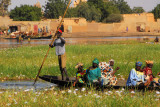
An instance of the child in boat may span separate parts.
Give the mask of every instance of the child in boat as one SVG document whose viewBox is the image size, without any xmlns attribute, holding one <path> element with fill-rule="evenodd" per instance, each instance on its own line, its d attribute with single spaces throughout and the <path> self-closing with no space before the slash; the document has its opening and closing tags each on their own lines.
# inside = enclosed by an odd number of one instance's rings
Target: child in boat
<svg viewBox="0 0 160 107">
<path fill-rule="evenodd" d="M 141 70 L 142 62 L 136 62 L 136 67 L 131 70 L 126 84 L 128 86 L 141 86 L 139 85 L 144 86 L 145 82 L 144 75 L 143 71 Z"/>
<path fill-rule="evenodd" d="M 91 85 L 93 83 L 98 83 L 100 86 L 101 82 L 101 71 L 99 67 L 99 62 L 97 58 L 95 58 L 92 63 L 92 66 L 88 69 L 86 71 L 86 81 L 88 85 Z"/>
<path fill-rule="evenodd" d="M 117 79 L 115 75 L 114 75 L 117 71 L 117 70 L 121 69 L 118 67 L 114 70 L 113 71 L 114 61 L 112 58 L 109 62 L 109 64 L 108 64 L 105 62 L 101 62 L 100 61 L 99 66 L 101 70 L 102 82 L 103 85 L 116 85 L 117 83 Z"/>
<path fill-rule="evenodd" d="M 160 85 L 159 79 L 154 77 L 152 72 L 153 62 L 154 61 L 146 61 L 146 65 L 143 69 L 144 75 L 145 75 L 145 79 L 149 82 L 145 84 L 147 84 L 147 86 L 151 85 L 151 86 L 155 85 L 153 84 Z"/>
<path fill-rule="evenodd" d="M 81 63 L 79 63 L 74 67 L 79 70 L 77 71 L 76 76 L 76 80 L 73 85 L 74 87 L 76 83 L 85 83 L 84 78 L 84 77 L 86 73 L 86 69 L 83 69 L 83 64 Z"/>
</svg>

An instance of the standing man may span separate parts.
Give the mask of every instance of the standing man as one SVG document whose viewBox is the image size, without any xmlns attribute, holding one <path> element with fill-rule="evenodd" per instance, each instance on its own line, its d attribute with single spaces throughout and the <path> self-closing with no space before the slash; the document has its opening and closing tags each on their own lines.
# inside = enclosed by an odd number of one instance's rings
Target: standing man
<svg viewBox="0 0 160 107">
<path fill-rule="evenodd" d="M 53 44 L 48 45 L 52 48 L 55 47 L 56 51 L 56 55 L 58 56 L 59 65 L 62 77 L 62 80 L 64 80 L 64 74 L 65 72 L 66 77 L 67 82 L 69 79 L 66 68 L 66 61 L 65 46 L 65 42 L 64 38 L 60 37 L 62 36 L 62 30 L 59 29 L 58 33 L 57 34 L 56 33 L 57 37 L 53 43 Z"/>
</svg>

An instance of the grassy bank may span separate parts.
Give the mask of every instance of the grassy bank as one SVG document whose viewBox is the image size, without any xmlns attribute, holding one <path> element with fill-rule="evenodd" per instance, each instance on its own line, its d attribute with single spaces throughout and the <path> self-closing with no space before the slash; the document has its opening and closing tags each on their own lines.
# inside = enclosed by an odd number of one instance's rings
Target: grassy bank
<svg viewBox="0 0 160 107">
<path fill-rule="evenodd" d="M 74 76 L 76 71 L 75 66 L 78 62 L 82 62 L 87 69 L 91 64 L 93 59 L 98 57 L 99 61 L 106 61 L 108 62 L 109 59 L 114 59 L 115 61 L 115 67 L 119 65 L 120 69 L 117 74 L 120 74 L 127 78 L 131 69 L 135 66 L 135 62 L 137 61 L 141 61 L 143 62 L 143 66 L 145 66 L 145 60 L 152 60 L 154 61 L 153 72 L 155 75 L 159 72 L 160 72 L 160 45 L 158 44 L 150 44 L 134 42 L 119 42 L 117 43 L 110 44 L 92 45 L 66 45 L 67 61 L 67 68 L 69 76 Z M 0 50 L 0 78 L 1 80 L 8 79 L 34 79 L 37 74 L 37 73 L 45 55 L 48 49 L 48 46 L 36 46 L 34 47 L 29 46 L 25 47 L 21 47 L 17 48 L 7 49 Z M 55 49 L 51 49 L 41 72 L 41 75 L 45 74 L 50 75 L 60 75 L 57 56 L 55 54 Z"/>
<path fill-rule="evenodd" d="M 109 107 L 113 107 L 117 106 L 122 107 L 156 107 L 160 106 L 160 101 L 159 103 L 160 97 L 160 92 L 156 91 L 157 92 L 144 92 L 146 93 L 134 91 L 116 90 L 118 91 L 113 90 L 101 92 L 97 92 L 92 90 L 92 89 L 87 90 L 86 88 L 81 88 L 83 89 L 73 89 L 59 90 L 53 89 L 55 90 L 48 90 L 46 89 L 45 91 L 33 92 L 32 90 L 16 91 L 8 91 L 4 92 L 0 91 L 0 106 L 3 107 L 10 106 L 14 107 L 21 106 L 25 107 L 32 106 L 36 106 L 59 107 L 78 107 L 76 106 L 85 107 Z"/>
</svg>

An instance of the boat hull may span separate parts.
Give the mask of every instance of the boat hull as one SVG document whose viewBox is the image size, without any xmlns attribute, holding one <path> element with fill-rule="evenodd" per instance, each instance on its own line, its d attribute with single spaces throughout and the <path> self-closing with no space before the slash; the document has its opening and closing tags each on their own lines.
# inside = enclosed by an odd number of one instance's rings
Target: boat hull
<svg viewBox="0 0 160 107">
<path fill-rule="evenodd" d="M 68 87 L 73 86 L 73 82 L 74 83 L 76 79 L 75 77 L 71 77 L 70 76 L 69 81 L 62 80 L 62 78 L 58 76 L 54 76 L 44 75 L 43 76 L 39 76 L 39 78 L 45 81 L 53 83 L 58 85 L 59 86 L 64 87 Z M 124 80 L 119 80 L 117 84 L 118 85 L 112 86 L 100 86 L 96 84 L 93 84 L 93 86 L 103 89 L 118 89 L 123 88 L 127 90 L 129 89 L 144 90 L 142 91 L 149 90 L 160 90 L 160 87 L 135 87 L 131 86 L 133 87 L 128 87 L 124 84 L 126 84 L 126 81 Z M 77 82 L 76 87 L 88 86 L 86 84 L 78 83 Z"/>
</svg>

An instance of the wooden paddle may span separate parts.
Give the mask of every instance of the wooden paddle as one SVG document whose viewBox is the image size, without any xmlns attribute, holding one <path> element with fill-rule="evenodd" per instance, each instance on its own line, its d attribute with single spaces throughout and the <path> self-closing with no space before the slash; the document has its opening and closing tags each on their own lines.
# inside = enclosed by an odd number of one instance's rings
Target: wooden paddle
<svg viewBox="0 0 160 107">
<path fill-rule="evenodd" d="M 68 9 L 71 2 L 71 0 L 70 0 L 65 11 L 62 19 L 59 25 L 53 38 L 51 42 L 52 45 L 56 37 L 56 35 L 62 23 Z M 35 85 L 36 82 L 38 78 L 44 63 L 46 59 L 51 48 L 50 46 L 45 56 L 40 68 L 37 75 L 33 85 Z"/>
</svg>

